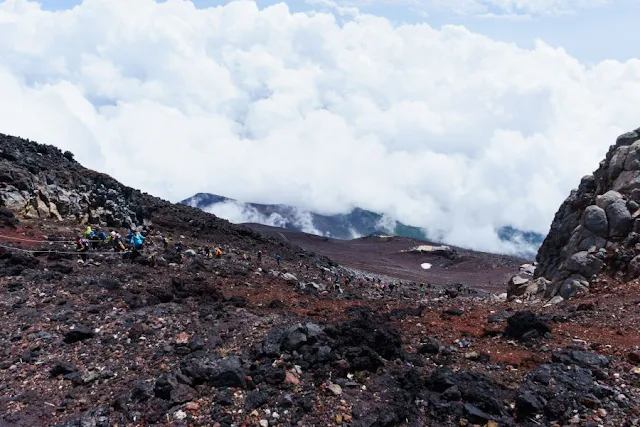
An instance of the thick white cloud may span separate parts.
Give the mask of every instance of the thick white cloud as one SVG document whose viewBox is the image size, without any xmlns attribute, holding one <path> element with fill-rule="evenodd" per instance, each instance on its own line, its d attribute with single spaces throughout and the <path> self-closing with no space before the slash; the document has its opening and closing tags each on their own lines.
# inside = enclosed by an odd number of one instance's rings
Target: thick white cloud
<svg viewBox="0 0 640 427">
<path fill-rule="evenodd" d="M 444 237 L 450 243 L 491 250 L 499 247 L 492 228 L 507 225 L 545 233 L 561 201 L 583 176 L 593 170 L 617 135 L 640 125 L 635 109 L 640 101 L 640 61 L 605 61 L 588 66 L 540 41 L 529 51 L 451 26 L 436 30 L 426 25 L 395 25 L 383 18 L 364 14 L 292 13 L 284 3 L 260 10 L 254 2 L 244 1 L 202 10 L 183 0 L 170 0 L 160 5 L 151 0 L 85 0 L 81 6 L 63 12 L 48 12 L 24 0 L 0 2 L 0 131 L 27 137 L 74 151 L 83 164 L 110 174 L 127 184 L 175 201 L 199 192 L 213 192 L 245 201 L 292 204 L 324 213 L 343 212 L 355 206 L 385 213 Z"/>
<path fill-rule="evenodd" d="M 504 16 L 512 18 L 526 16 L 555 16 L 575 13 L 581 9 L 599 7 L 610 4 L 613 0 L 342 0 L 334 2 L 330 0 L 308 0 L 314 2 L 354 5 L 362 7 L 380 5 L 406 5 L 422 11 L 448 11 L 463 15 L 477 15 L 485 17 L 499 17 Z"/>
<path fill-rule="evenodd" d="M 232 200 L 229 200 L 214 204 L 204 209 L 208 212 L 229 220 L 234 223 L 255 223 L 268 225 L 276 227 L 285 228 L 291 226 L 304 232 L 311 234 L 322 235 L 323 233 L 316 229 L 314 225 L 311 213 L 297 209 L 292 212 L 289 218 L 285 218 L 278 213 L 272 213 L 268 215 L 263 214 L 253 207 L 244 203 Z M 192 203 L 192 206 L 197 206 L 197 203 Z"/>
</svg>

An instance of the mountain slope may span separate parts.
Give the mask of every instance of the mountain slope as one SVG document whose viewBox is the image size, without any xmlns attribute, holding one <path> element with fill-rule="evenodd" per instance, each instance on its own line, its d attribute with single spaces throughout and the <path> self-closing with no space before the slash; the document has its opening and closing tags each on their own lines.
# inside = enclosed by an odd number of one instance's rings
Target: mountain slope
<svg viewBox="0 0 640 427">
<path fill-rule="evenodd" d="M 126 186 L 107 175 L 87 169 L 75 161 L 71 152 L 64 153 L 55 147 L 36 143 L 25 139 L 0 134 L 0 205 L 27 219 L 51 219 L 77 222 L 113 228 L 146 230 L 150 232 L 161 229 L 166 233 L 185 233 L 191 236 L 207 236 L 218 244 L 244 244 L 251 247 L 260 245 L 264 249 L 279 250 L 283 256 L 294 258 L 300 249 L 287 245 L 281 246 L 282 242 L 254 231 L 244 226 L 234 224 L 198 209 L 179 204 L 174 204 Z"/>
<path fill-rule="evenodd" d="M 296 247 L 284 238 L 270 237 L 183 205 L 174 205 L 124 186 L 108 176 L 85 169 L 55 148 L 0 135 L 0 331 L 0 427 L 156 426 L 293 426 L 297 425 L 420 426 L 500 425 L 506 427 L 561 424 L 633 425 L 640 412 L 637 373 L 639 330 L 634 301 L 640 301 L 640 286 L 606 282 L 600 295 L 567 304 L 500 300 L 461 286 L 433 287 L 342 269 Z M 115 252 L 106 244 L 86 252 L 84 263 L 75 252 L 73 240 L 89 221 L 125 231 L 124 226 L 144 229 L 150 237 L 142 251 Z M 220 258 L 184 257 L 155 239 L 156 233 L 182 240 L 186 248 L 219 243 L 226 253 Z M 349 242 L 307 235 L 303 237 L 359 252 L 371 246 L 404 244 L 401 238 L 367 238 Z M 434 268 L 449 268 L 455 252 L 420 249 L 408 257 L 431 256 Z M 283 252 L 283 259 L 246 257 L 259 249 Z M 302 233 L 274 231 L 299 238 Z M 494 267 L 485 265 L 479 273 L 485 274 Z"/>
<path fill-rule="evenodd" d="M 289 205 L 275 205 L 240 202 L 236 200 L 217 195 L 206 193 L 199 193 L 194 196 L 184 200 L 180 203 L 207 211 L 216 211 L 217 205 L 224 204 L 233 205 L 240 209 L 243 216 L 251 222 L 340 239 L 348 239 L 370 235 L 374 233 L 383 233 L 397 235 L 397 231 L 402 233 L 409 237 L 427 240 L 426 233 L 420 228 L 407 226 L 397 221 L 385 221 L 383 215 L 370 211 L 357 208 L 346 214 L 324 215 L 299 209 Z"/>
<path fill-rule="evenodd" d="M 509 278 L 518 272 L 521 265 L 527 263 L 525 259 L 515 257 L 468 250 L 461 248 L 440 245 L 404 237 L 374 236 L 345 240 L 335 239 L 258 224 L 246 224 L 247 226 L 263 233 L 281 237 L 294 244 L 303 248 L 308 252 L 319 253 L 327 256 L 341 265 L 358 270 L 407 281 L 419 282 L 441 286 L 460 284 L 480 291 L 502 293 Z M 437 248 L 429 252 L 428 248 Z M 428 264 L 427 270 L 422 266 Z"/>
<path fill-rule="evenodd" d="M 309 211 L 305 211 L 289 205 L 272 205 L 240 202 L 226 197 L 208 193 L 199 193 L 179 203 L 199 208 L 205 211 L 215 213 L 233 221 L 255 223 L 277 227 L 340 239 L 349 239 L 373 235 L 386 235 L 410 238 L 427 241 L 438 240 L 429 236 L 424 229 L 406 224 L 372 211 L 356 208 L 346 214 L 324 215 Z M 522 256 L 532 259 L 545 237 L 537 233 L 518 230 L 508 225 L 495 231 L 502 241 L 515 243 L 520 248 L 516 255 Z"/>
</svg>

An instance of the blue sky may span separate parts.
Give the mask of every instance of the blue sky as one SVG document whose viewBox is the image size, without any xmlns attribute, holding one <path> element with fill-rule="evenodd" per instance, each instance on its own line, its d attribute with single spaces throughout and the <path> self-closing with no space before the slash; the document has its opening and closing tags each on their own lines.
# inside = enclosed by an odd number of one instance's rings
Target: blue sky
<svg viewBox="0 0 640 427">
<path fill-rule="evenodd" d="M 534 40 L 539 39 L 554 47 L 561 47 L 585 64 L 610 59 L 624 61 L 638 56 L 637 46 L 640 46 L 640 32 L 634 30 L 637 25 L 637 19 L 640 15 L 640 0 L 609 0 L 605 5 L 577 8 L 573 13 L 556 16 L 532 16 L 528 19 L 515 19 L 482 17 L 472 14 L 456 13 L 452 11 L 428 6 L 408 6 L 409 1 L 365 0 L 346 2 L 338 0 L 336 4 L 356 4 L 362 12 L 383 16 L 395 22 L 415 23 L 423 21 L 436 28 L 446 25 L 461 25 L 472 31 L 488 36 L 496 40 L 516 43 L 519 47 L 529 48 L 533 46 Z M 70 8 L 81 3 L 81 0 L 38 0 L 42 7 L 51 10 L 57 10 Z M 313 8 L 308 2 L 299 0 L 285 1 L 292 11 L 307 11 Z M 229 0 L 192 0 L 196 7 L 203 8 L 227 4 Z M 257 0 L 258 6 L 263 7 L 282 2 L 281 0 Z M 488 11 L 497 14 L 505 12 L 491 6 Z M 412 3 L 421 4 L 420 0 Z"/>
</svg>

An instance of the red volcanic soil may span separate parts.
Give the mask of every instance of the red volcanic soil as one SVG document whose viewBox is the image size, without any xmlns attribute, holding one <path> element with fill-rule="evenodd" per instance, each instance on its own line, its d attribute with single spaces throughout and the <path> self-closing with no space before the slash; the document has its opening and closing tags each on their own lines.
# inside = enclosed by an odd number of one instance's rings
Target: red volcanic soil
<svg viewBox="0 0 640 427">
<path fill-rule="evenodd" d="M 506 291 L 506 284 L 511 276 L 518 273 L 520 266 L 528 261 L 524 259 L 510 256 L 468 250 L 451 246 L 456 252 L 456 257 L 450 259 L 438 253 L 415 253 L 403 252 L 420 245 L 431 244 L 426 242 L 402 237 L 367 237 L 350 240 L 341 240 L 257 224 L 244 224 L 257 231 L 280 237 L 311 252 L 315 252 L 326 256 L 346 267 L 398 279 L 438 285 L 462 284 L 477 289 L 498 293 Z M 433 266 L 427 271 L 420 266 L 424 263 L 429 263 Z"/>
<path fill-rule="evenodd" d="M 577 418 L 579 425 L 638 426 L 639 406 L 640 283 L 620 283 L 604 277 L 593 285 L 591 294 L 553 306 L 542 301 L 498 302 L 492 298 L 452 297 L 433 287 L 423 294 L 411 283 L 398 292 L 379 292 L 370 284 L 346 286 L 342 295 L 320 278 L 320 265 L 298 271 L 296 258 L 284 256 L 280 266 L 269 256 L 260 263 L 242 257 L 255 249 L 240 243 L 222 244 L 226 256 L 217 260 L 193 259 L 170 264 L 150 265 L 104 249 L 89 252 L 89 263 L 77 263 L 77 257 L 60 252 L 33 256 L 16 251 L 0 249 L 0 310 L 3 316 L 0 338 L 0 426 L 76 426 L 80 425 L 165 426 L 253 426 L 268 418 L 270 426 L 371 425 L 392 415 L 391 426 L 439 425 L 444 426 L 474 425 L 468 421 L 488 397 L 494 403 L 486 408 L 495 424 L 477 421 L 477 425 L 552 425 L 550 416 L 533 423 L 514 412 L 514 405 L 525 408 L 520 396 L 548 396 L 554 385 L 531 383 L 529 371 L 543 369 L 565 382 L 585 380 L 590 389 L 560 402 L 568 407 L 563 419 Z M 409 240 L 394 238 L 390 244 L 363 239 L 347 244 L 333 240 L 324 246 L 353 248 L 353 263 L 370 259 L 369 270 L 392 272 L 393 259 L 438 260 L 397 253 Z M 551 332 L 525 342 L 505 335 L 509 317 L 523 310 L 534 312 L 548 324 Z M 9 240 L 42 238 L 44 234 L 71 238 L 83 228 L 26 220 Z M 494 277 L 495 271 L 472 276 L 471 265 L 489 267 L 502 257 L 465 253 L 449 277 Z M 308 321 L 324 330 L 316 341 L 291 351 Z M 293 272 L 301 282 L 325 283 L 327 291 L 317 293 L 285 278 L 285 271 Z M 185 235 L 185 248 L 220 242 L 215 236 L 199 234 L 197 240 Z M 155 252 L 170 260 L 174 253 L 152 241 L 143 255 Z M 287 331 L 274 354 L 265 350 L 281 326 Z M 373 255 L 357 254 L 369 246 L 378 251 Z M 239 367 L 224 365 L 235 357 L 241 358 Z M 604 367 L 592 352 L 608 357 Z M 326 253 L 350 255 L 347 248 Z M 341 392 L 329 391 L 336 384 L 342 384 Z M 416 406 L 415 399 L 434 402 Z M 507 273 L 508 263 L 495 269 Z M 575 363 L 585 365 L 590 371 L 579 370 Z M 438 381 L 454 384 L 445 390 Z M 84 326 L 84 335 L 71 333 Z M 166 234 L 178 240 L 181 232 Z M 331 358 L 318 359 L 322 350 Z M 589 393 L 602 392 L 594 399 Z"/>
</svg>

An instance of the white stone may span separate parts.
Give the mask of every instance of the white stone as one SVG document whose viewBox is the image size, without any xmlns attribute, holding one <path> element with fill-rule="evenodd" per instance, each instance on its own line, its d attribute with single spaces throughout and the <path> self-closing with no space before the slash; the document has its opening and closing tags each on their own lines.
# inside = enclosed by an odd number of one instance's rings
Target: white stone
<svg viewBox="0 0 640 427">
<path fill-rule="evenodd" d="M 560 296 L 555 296 L 548 302 L 551 304 L 558 304 L 564 301 L 564 298 Z"/>
</svg>

